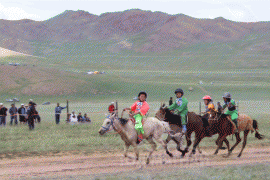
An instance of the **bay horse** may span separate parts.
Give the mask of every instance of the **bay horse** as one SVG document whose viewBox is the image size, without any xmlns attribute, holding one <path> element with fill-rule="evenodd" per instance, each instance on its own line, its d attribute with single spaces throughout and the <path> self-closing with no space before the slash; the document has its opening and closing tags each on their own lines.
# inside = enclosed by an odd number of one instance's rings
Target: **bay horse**
<svg viewBox="0 0 270 180">
<path fill-rule="evenodd" d="M 137 162 L 139 159 L 139 152 L 137 148 L 137 133 L 134 126 L 135 126 L 131 120 L 128 120 L 123 118 L 119 118 L 114 114 L 115 115 L 111 115 L 105 119 L 101 127 L 98 131 L 100 135 L 102 135 L 109 131 L 113 129 L 114 130 L 121 136 L 121 138 L 125 143 L 125 148 L 124 157 L 128 157 L 127 153 L 130 146 L 133 146 L 135 153 Z M 165 148 L 165 145 L 161 137 L 163 133 L 168 133 L 170 132 L 170 128 L 168 124 L 169 123 L 159 121 L 157 118 L 152 117 L 148 117 L 148 118 L 144 120 L 143 128 L 145 133 L 143 134 L 143 138 L 147 140 L 151 145 L 151 149 L 148 156 L 147 157 L 146 164 L 149 164 L 152 153 L 153 153 L 157 146 L 153 139 L 154 139 L 159 143 Z M 164 159 L 163 161 L 163 165 L 165 163 Z"/>
<path fill-rule="evenodd" d="M 244 139 L 241 151 L 240 152 L 237 157 L 241 157 L 243 151 L 246 145 L 247 139 L 247 137 L 250 131 L 251 131 L 252 134 L 255 130 L 255 137 L 260 140 L 265 138 L 264 137 L 264 136 L 259 133 L 258 130 L 258 124 L 256 120 L 253 120 L 248 116 L 244 114 L 239 114 L 237 121 L 238 121 L 238 132 L 236 132 L 234 133 L 236 137 L 236 142 L 232 148 L 230 149 L 229 149 L 227 157 L 230 156 L 230 155 L 236 146 L 241 142 L 240 134 L 243 130 L 244 134 Z M 226 115 L 220 115 L 218 118 L 217 112 L 211 110 L 210 112 L 210 116 L 209 121 L 213 120 L 216 121 L 226 121 L 227 117 Z M 215 154 L 217 154 L 220 146 L 222 145 L 222 139 L 229 135 L 224 129 L 226 127 L 223 127 L 223 131 L 220 131 L 218 139 L 218 147 L 215 152 Z M 230 118 L 228 118 L 231 123 L 233 123 Z M 234 127 L 233 130 L 235 127 L 234 125 Z"/>
<path fill-rule="evenodd" d="M 210 133 L 209 131 L 210 136 L 206 136 L 206 129 L 203 124 L 202 117 L 193 112 L 188 112 L 187 117 L 188 121 L 186 126 L 187 126 L 186 138 L 187 144 L 186 148 L 183 150 L 179 147 L 183 144 L 174 138 L 178 136 L 178 135 L 183 136 L 182 132 L 181 121 L 180 117 L 171 113 L 170 110 L 165 107 L 164 108 L 165 104 L 163 104 L 160 108 L 158 112 L 156 113 L 156 117 L 165 121 L 168 122 L 172 130 L 173 130 L 172 126 L 176 126 L 180 127 L 177 130 L 175 135 L 169 135 L 165 141 L 165 145 L 166 153 L 172 157 L 172 154 L 168 151 L 167 146 L 167 145 L 170 140 L 174 140 L 177 144 L 177 150 L 181 152 L 182 153 L 181 157 L 184 157 L 187 152 L 188 152 L 189 148 L 189 147 L 192 143 L 191 139 L 191 135 L 194 131 L 195 133 L 195 141 L 193 145 L 192 154 L 196 154 L 196 150 L 197 146 L 199 149 L 199 144 L 201 140 L 205 137 L 210 137 L 215 134 L 217 134 L 224 129 L 220 126 L 225 126 L 228 128 L 226 131 L 231 129 L 232 132 L 233 128 L 233 125 L 229 122 L 228 124 L 227 122 L 223 123 L 224 122 L 216 123 L 218 122 L 209 123 L 210 127 Z M 229 151 L 229 142 L 225 137 L 223 141 L 227 144 L 227 148 Z M 216 144 L 218 144 L 218 141 L 216 141 Z M 201 153 L 200 148 L 199 151 Z"/>
</svg>

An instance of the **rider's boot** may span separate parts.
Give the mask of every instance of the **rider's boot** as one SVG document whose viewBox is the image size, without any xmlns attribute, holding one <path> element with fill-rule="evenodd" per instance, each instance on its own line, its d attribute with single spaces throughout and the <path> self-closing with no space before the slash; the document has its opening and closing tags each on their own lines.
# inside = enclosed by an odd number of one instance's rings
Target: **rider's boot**
<svg viewBox="0 0 270 180">
<path fill-rule="evenodd" d="M 143 139 L 143 135 L 141 134 L 138 135 L 137 144 L 141 144 L 140 143 Z"/>
</svg>

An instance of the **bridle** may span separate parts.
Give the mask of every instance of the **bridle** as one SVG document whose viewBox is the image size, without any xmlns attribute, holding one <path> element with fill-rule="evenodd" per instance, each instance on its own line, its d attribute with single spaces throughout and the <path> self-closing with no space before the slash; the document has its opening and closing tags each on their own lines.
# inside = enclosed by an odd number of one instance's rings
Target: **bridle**
<svg viewBox="0 0 270 180">
<path fill-rule="evenodd" d="M 164 117 L 164 118 L 160 117 L 163 116 L 163 115 L 160 111 L 162 110 L 159 110 L 158 116 L 157 113 L 155 116 L 158 120 L 163 121 L 165 120 L 165 117 L 166 112 L 164 112 Z M 163 111 L 165 110 L 163 109 L 162 109 Z"/>
<path fill-rule="evenodd" d="M 109 118 L 108 118 L 111 122 L 109 126 L 107 127 L 101 126 L 103 129 L 104 130 L 107 132 L 110 128 L 112 125 L 113 129 L 115 129 L 113 125 L 113 119 Z"/>
<path fill-rule="evenodd" d="M 110 130 L 111 125 L 112 127 L 117 133 L 121 133 L 123 131 L 121 130 L 119 131 L 115 128 L 114 123 L 115 117 L 114 116 L 116 115 L 113 115 L 114 119 L 111 118 L 113 117 L 109 117 L 106 119 L 109 119 L 111 121 L 109 126 L 107 127 L 101 126 L 101 129 L 102 127 L 104 131 L 107 132 L 108 132 L 109 128 Z M 117 119 L 118 120 L 119 120 L 118 116 Z"/>
</svg>

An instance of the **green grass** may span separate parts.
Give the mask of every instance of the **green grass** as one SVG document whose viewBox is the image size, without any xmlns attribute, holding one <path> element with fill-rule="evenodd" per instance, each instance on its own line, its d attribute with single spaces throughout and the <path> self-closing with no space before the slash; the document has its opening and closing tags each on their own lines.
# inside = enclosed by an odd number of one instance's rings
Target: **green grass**
<svg viewBox="0 0 270 180">
<path fill-rule="evenodd" d="M 55 125 L 54 109 L 55 105 L 43 106 L 37 106 L 42 119 L 42 124 L 36 124 L 36 129 L 30 132 L 26 125 L 11 126 L 1 127 L 0 136 L 0 157 L 12 157 L 10 154 L 17 156 L 45 155 L 51 153 L 56 154 L 60 152 L 64 152 L 75 151 L 79 153 L 106 152 L 123 151 L 124 144 L 119 135 L 109 133 L 103 136 L 98 135 L 98 131 L 102 124 L 107 110 L 107 104 L 72 103 L 74 104 L 70 104 L 70 111 L 75 110 L 77 115 L 78 112 L 87 113 L 92 120 L 92 124 L 83 124 L 71 125 L 65 123 L 66 115 L 65 116 L 66 110 L 63 110 L 60 125 Z M 250 115 L 258 120 L 260 132 L 267 138 L 261 141 L 255 139 L 254 134 L 249 134 L 248 139 L 247 146 L 252 146 L 256 145 L 265 146 L 269 146 L 270 144 L 269 120 L 270 116 L 266 113 L 256 113 L 253 111 Z M 217 134 L 211 138 L 205 138 L 200 144 L 201 147 L 214 149 L 217 136 Z M 149 116 L 153 116 L 160 104 L 158 102 L 154 103 L 150 103 L 151 110 Z M 198 103 L 190 103 L 190 110 L 193 111 L 198 112 Z M 119 103 L 119 110 L 129 106 L 129 103 Z M 242 104 L 242 109 L 249 107 L 253 103 L 246 102 Z M 169 149 L 175 149 L 176 146 L 174 142 L 169 142 Z M 140 149 L 143 151 L 150 148 L 147 142 Z M 235 137 L 233 142 L 230 137 L 229 139 L 231 146 L 235 141 Z M 10 120 L 7 116 L 7 125 Z M 164 134 L 163 139 L 167 138 Z M 124 118 L 128 115 L 124 114 Z M 162 152 L 161 147 L 160 146 L 159 148 Z"/>
</svg>

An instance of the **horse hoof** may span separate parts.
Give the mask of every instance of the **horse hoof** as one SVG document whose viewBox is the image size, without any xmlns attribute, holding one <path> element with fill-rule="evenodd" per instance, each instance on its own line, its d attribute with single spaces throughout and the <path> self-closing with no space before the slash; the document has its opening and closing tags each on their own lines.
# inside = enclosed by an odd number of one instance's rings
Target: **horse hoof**
<svg viewBox="0 0 270 180">
<path fill-rule="evenodd" d="M 226 147 L 222 147 L 219 149 L 224 150 L 226 149 Z"/>
<path fill-rule="evenodd" d="M 184 158 L 184 155 L 180 155 L 180 159 Z"/>
<path fill-rule="evenodd" d="M 162 164 L 165 164 L 165 161 L 163 161 Z"/>
<path fill-rule="evenodd" d="M 149 159 L 147 159 L 146 164 L 148 165 L 150 163 Z"/>
<path fill-rule="evenodd" d="M 192 154 L 195 154 L 197 152 L 194 150 L 192 150 Z"/>
</svg>

